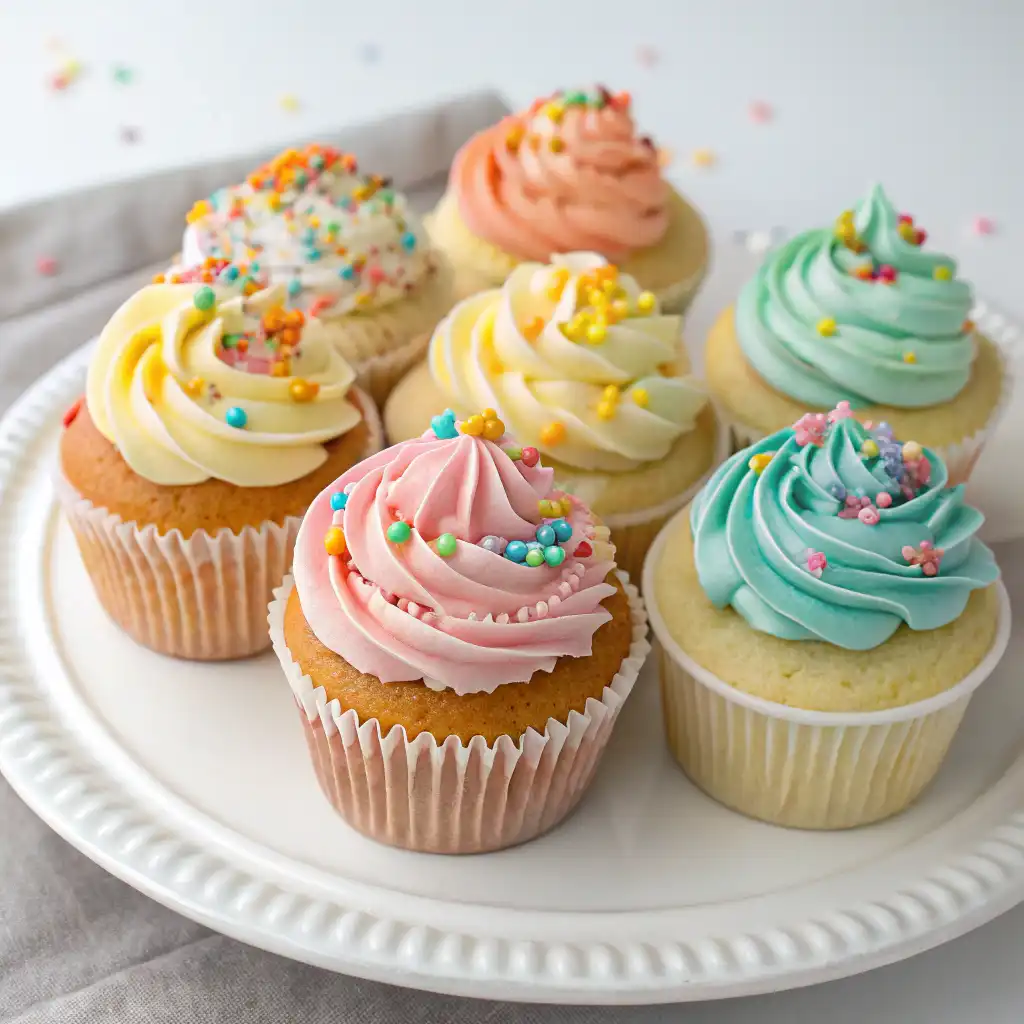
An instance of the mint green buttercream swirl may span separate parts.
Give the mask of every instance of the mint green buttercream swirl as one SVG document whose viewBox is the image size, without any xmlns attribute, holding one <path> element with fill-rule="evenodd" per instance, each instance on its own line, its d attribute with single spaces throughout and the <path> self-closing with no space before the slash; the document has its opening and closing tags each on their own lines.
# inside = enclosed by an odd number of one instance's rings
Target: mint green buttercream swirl
<svg viewBox="0 0 1024 1024">
<path fill-rule="evenodd" d="M 710 600 L 719 608 L 732 607 L 755 629 L 788 640 L 817 639 L 848 649 L 867 650 L 884 643 L 904 621 L 913 630 L 932 630 L 959 618 L 972 591 L 989 585 L 1000 575 L 990 550 L 974 536 L 984 517 L 963 502 L 963 486 L 948 487 L 946 466 L 932 451 L 922 449 L 930 464 L 930 481 L 922 487 L 907 476 L 899 445 L 883 427 L 872 434 L 854 419 L 843 419 L 828 428 L 819 445 L 798 443 L 798 429 L 786 428 L 727 460 L 715 473 L 692 505 L 691 520 L 698 577 Z M 877 518 L 874 524 L 839 516 L 853 499 L 869 498 Z M 907 549 L 922 550 L 942 552 L 937 574 L 929 576 Z M 775 453 L 759 475 L 750 465 L 752 455 Z M 865 439 L 882 450 L 873 458 L 861 454 Z M 889 508 L 878 504 L 881 491 L 893 499 Z"/>
<path fill-rule="evenodd" d="M 956 263 L 945 255 L 926 251 L 900 236 L 899 216 L 880 187 L 876 185 L 854 211 L 854 226 L 865 251 L 856 253 L 839 239 L 833 228 L 803 233 L 769 255 L 755 277 L 744 288 L 737 303 L 736 326 L 739 342 L 748 361 L 772 387 L 797 401 L 827 409 L 846 399 L 854 408 L 877 404 L 914 408 L 950 401 L 961 391 L 969 379 L 974 352 L 973 338 L 963 327 L 972 305 L 970 285 L 955 278 Z M 858 278 L 852 271 L 871 263 L 896 269 L 896 279 L 892 284 Z M 834 319 L 837 331 L 829 337 L 818 332 L 819 322 Z M 947 267 L 951 280 L 935 279 L 935 270 Z"/>
</svg>

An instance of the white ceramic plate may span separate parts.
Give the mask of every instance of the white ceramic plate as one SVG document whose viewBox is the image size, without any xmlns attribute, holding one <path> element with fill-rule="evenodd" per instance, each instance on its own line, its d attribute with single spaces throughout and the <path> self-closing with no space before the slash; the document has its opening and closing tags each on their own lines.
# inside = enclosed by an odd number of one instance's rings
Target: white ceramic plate
<svg viewBox="0 0 1024 1024">
<path fill-rule="evenodd" d="M 62 411 L 81 393 L 86 355 L 83 350 L 52 372 L 9 413 L 0 435 L 0 768 L 29 805 L 65 838 L 117 876 L 189 917 L 253 944 L 338 971 L 436 991 L 511 999 L 620 1003 L 702 999 L 797 986 L 866 970 L 953 938 L 1005 910 L 1024 896 L 1024 699 L 1015 670 L 1024 654 L 1021 636 L 1015 636 L 1001 670 L 981 689 L 939 781 L 912 810 L 893 821 L 848 834 L 801 834 L 754 823 L 720 808 L 692 788 L 670 761 L 662 739 L 652 663 L 631 698 L 592 791 L 575 817 L 542 840 L 508 852 L 462 859 L 410 854 L 377 846 L 349 830 L 331 811 L 316 787 L 291 697 L 272 656 L 224 666 L 178 663 L 138 648 L 120 634 L 97 606 L 69 533 L 56 514 L 50 480 Z M 1011 599 L 1024 579 L 1023 558 L 1003 547 Z"/>
</svg>

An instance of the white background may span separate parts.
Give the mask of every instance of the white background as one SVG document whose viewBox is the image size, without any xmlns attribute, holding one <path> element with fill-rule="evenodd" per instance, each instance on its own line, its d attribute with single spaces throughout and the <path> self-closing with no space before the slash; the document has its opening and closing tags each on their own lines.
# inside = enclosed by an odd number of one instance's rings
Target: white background
<svg viewBox="0 0 1024 1024">
<path fill-rule="evenodd" d="M 0 208 L 95 183 L 286 142 L 478 86 L 497 86 L 518 106 L 541 92 L 599 81 L 634 93 L 638 120 L 676 157 L 668 173 L 706 214 L 717 249 L 714 273 L 689 326 L 699 332 L 753 264 L 736 234 L 778 228 L 791 232 L 830 221 L 876 179 L 930 232 L 929 244 L 953 254 L 980 293 L 1024 320 L 1024 181 L 1019 107 L 1024 95 L 1024 4 L 1019 0 L 941 0 L 736 2 L 501 0 L 392 0 L 387 5 L 339 0 L 250 0 L 246 3 L 130 0 L 0 0 Z M 823 1021 L 833 1024 L 950 1024 L 967 1020 L 998 1024 L 1024 1019 L 1023 909 L 965 939 L 903 965 L 814 990 L 710 1007 L 681 1007 L 673 1020 L 722 1024 Z M 65 92 L 48 90 L 46 81 L 68 57 L 82 62 L 83 73 Z M 753 100 L 772 105 L 773 120 L 756 125 L 747 112 Z M 713 169 L 696 168 L 688 157 L 702 147 L 718 156 Z M 979 237 L 971 228 L 979 215 L 993 219 L 996 233 Z M 121 86 L 112 79 L 115 63 L 131 68 L 134 81 Z M 291 94 L 300 104 L 296 113 L 281 109 L 280 97 Z M 656 63 L 644 67 L 637 49 L 653 47 Z M 136 145 L 121 141 L 124 127 L 138 129 Z"/>
</svg>

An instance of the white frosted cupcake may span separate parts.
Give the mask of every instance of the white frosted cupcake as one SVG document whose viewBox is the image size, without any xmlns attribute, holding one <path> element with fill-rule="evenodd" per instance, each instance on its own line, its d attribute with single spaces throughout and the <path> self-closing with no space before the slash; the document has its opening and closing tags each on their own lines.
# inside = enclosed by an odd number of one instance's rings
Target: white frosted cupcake
<svg viewBox="0 0 1024 1024">
<path fill-rule="evenodd" d="M 405 199 L 381 176 L 360 174 L 355 158 L 327 146 L 311 145 L 302 150 L 288 149 L 239 183 L 219 190 L 193 207 L 184 236 L 180 270 L 214 264 L 217 274 L 265 276 L 271 283 L 286 286 L 288 306 L 322 322 L 333 344 L 356 371 L 356 381 L 380 403 L 395 382 L 422 355 L 431 331 L 453 302 L 451 276 L 443 259 L 434 251 Z"/>
</svg>

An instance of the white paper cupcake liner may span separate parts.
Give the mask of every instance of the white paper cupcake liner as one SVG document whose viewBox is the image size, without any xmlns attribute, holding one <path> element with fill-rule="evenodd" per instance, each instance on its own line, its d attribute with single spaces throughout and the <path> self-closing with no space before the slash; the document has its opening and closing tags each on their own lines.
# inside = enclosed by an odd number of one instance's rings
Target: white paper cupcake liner
<svg viewBox="0 0 1024 1024">
<path fill-rule="evenodd" d="M 1004 654 L 1010 635 L 1010 606 L 1004 586 L 999 582 L 999 621 L 992 647 L 981 663 L 958 684 L 924 701 L 875 712 L 841 713 L 805 710 L 768 701 L 734 688 L 698 664 L 673 640 L 654 597 L 654 564 L 664 533 L 652 550 L 644 575 L 652 628 L 660 646 L 660 673 L 663 710 L 668 744 L 687 776 L 710 797 L 748 816 L 781 825 L 809 829 L 843 829 L 871 823 L 901 812 L 917 798 L 939 770 L 974 692 L 989 677 Z"/>
<path fill-rule="evenodd" d="M 480 735 L 465 744 L 456 735 L 439 742 L 428 732 L 410 740 L 402 726 L 393 727 L 383 737 L 377 719 L 360 722 L 355 710 L 342 710 L 338 700 L 327 701 L 324 687 L 316 687 L 293 659 L 284 639 L 284 612 L 294 583 L 290 577 L 276 590 L 269 611 L 270 637 L 298 706 L 316 776 L 327 799 L 351 827 L 380 842 L 417 851 L 454 854 L 493 851 L 526 842 L 553 828 L 574 809 L 593 777 L 624 701 L 632 690 L 649 650 L 645 606 L 626 575 L 619 573 L 630 605 L 633 631 L 630 651 L 600 699 L 588 699 L 583 713 L 571 712 L 566 723 L 549 718 L 542 735 L 531 728 L 518 741 L 504 735 L 491 745 Z"/>
<path fill-rule="evenodd" d="M 135 641 L 160 653 L 190 660 L 225 660 L 242 658 L 258 653 L 271 645 L 266 623 L 266 604 L 290 567 L 301 516 L 288 516 L 283 523 L 267 522 L 235 533 L 226 527 L 213 534 L 199 529 L 186 539 L 178 528 L 161 534 L 153 523 L 141 528 L 82 497 L 60 473 L 54 485 L 96 593 L 107 614 Z M 383 447 L 383 435 L 378 413 L 365 394 L 358 397 L 369 431 L 364 459 Z"/>
<path fill-rule="evenodd" d="M 949 445 L 927 445 L 943 459 L 947 467 L 951 484 L 963 483 L 969 479 L 986 442 L 992 435 L 1006 411 L 1015 388 L 1020 353 L 1021 333 L 1013 327 L 1007 331 L 1004 318 L 980 305 L 972 311 L 971 319 L 975 322 L 978 331 L 994 344 L 1001 360 L 1002 384 L 999 398 L 984 426 L 967 438 Z M 728 436 L 731 453 L 735 453 L 764 438 L 766 433 L 730 416 L 719 404 L 716 409 Z"/>
</svg>

